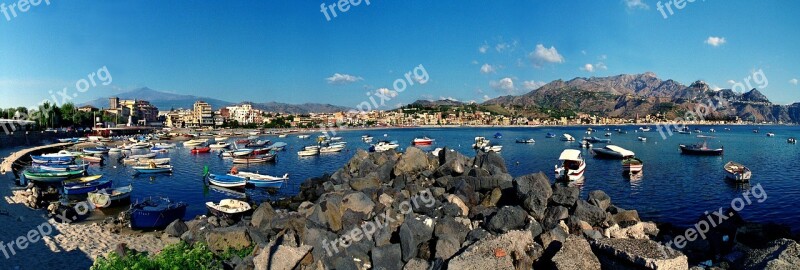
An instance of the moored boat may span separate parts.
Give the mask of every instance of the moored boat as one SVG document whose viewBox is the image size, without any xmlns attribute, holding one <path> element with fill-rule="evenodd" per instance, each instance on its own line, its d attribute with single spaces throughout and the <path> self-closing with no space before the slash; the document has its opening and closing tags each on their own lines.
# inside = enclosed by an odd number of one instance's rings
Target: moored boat
<svg viewBox="0 0 800 270">
<path fill-rule="evenodd" d="M 132 168 L 137 172 L 141 174 L 149 174 L 164 173 L 168 173 L 172 172 L 173 167 L 170 165 L 157 165 L 151 164 L 148 166 L 133 166 Z"/>
<path fill-rule="evenodd" d="M 372 152 L 382 152 L 398 148 L 400 146 L 396 142 L 382 141 L 379 142 L 371 146 L 369 150 Z"/>
<path fill-rule="evenodd" d="M 302 157 L 311 156 L 315 156 L 320 154 L 320 152 L 319 148 L 313 148 L 309 149 L 305 149 L 297 152 L 298 156 Z"/>
<path fill-rule="evenodd" d="M 77 165 L 73 164 L 32 164 L 33 166 L 45 171 L 51 171 L 55 172 L 62 171 L 70 171 L 84 169 L 90 164 L 81 164 Z"/>
<path fill-rule="evenodd" d="M 712 148 L 708 147 L 707 141 L 704 140 L 703 142 L 692 145 L 679 145 L 682 154 L 693 155 L 705 155 L 709 156 L 722 155 L 724 152 L 724 147 L 716 148 Z M 705 138 L 710 138 L 708 137 L 702 137 Z"/>
<path fill-rule="evenodd" d="M 130 222 L 130 226 L 135 229 L 160 229 L 164 228 L 175 220 L 183 218 L 186 212 L 187 204 L 182 202 L 175 203 L 166 198 L 153 198 L 151 197 L 135 203 L 131 206 L 130 213 L 131 220 Z"/>
<path fill-rule="evenodd" d="M 742 164 L 730 161 L 724 165 L 724 169 L 726 172 L 726 178 L 733 181 L 738 182 L 748 182 L 751 178 L 752 174 L 751 170 Z"/>
<path fill-rule="evenodd" d="M 33 163 L 42 164 L 70 164 L 74 162 L 74 156 L 38 156 L 33 155 L 29 156 L 31 157 Z"/>
<path fill-rule="evenodd" d="M 627 173 L 633 174 L 637 174 L 641 172 L 643 169 L 643 162 L 641 159 L 634 157 L 627 157 L 622 161 L 623 171 Z"/>
<path fill-rule="evenodd" d="M 132 192 L 132 184 L 124 187 L 97 189 L 99 190 L 92 191 L 87 194 L 87 200 L 93 205 L 98 208 L 106 208 L 129 199 Z"/>
<path fill-rule="evenodd" d="M 423 138 L 416 138 L 412 141 L 412 145 L 417 146 L 423 146 L 432 145 L 434 140 L 430 138 L 426 137 L 421 137 Z"/>
<path fill-rule="evenodd" d="M 209 148 L 218 149 L 228 148 L 230 145 L 231 144 L 221 141 L 210 145 Z"/>
<path fill-rule="evenodd" d="M 90 192 L 111 187 L 112 183 L 111 179 L 97 179 L 97 180 L 86 182 L 70 185 L 65 185 L 63 189 L 65 195 L 79 195 L 86 194 Z"/>
<path fill-rule="evenodd" d="M 555 138 L 556 136 L 556 134 L 552 133 L 547 133 L 546 136 L 546 138 Z"/>
<path fill-rule="evenodd" d="M 555 175 L 557 180 L 574 181 L 581 180 L 583 177 L 586 168 L 586 164 L 584 160 L 580 151 L 573 149 L 565 149 L 561 154 L 559 158 L 560 164 L 562 166 L 556 165 L 555 168 Z"/>
<path fill-rule="evenodd" d="M 236 157 L 233 159 L 233 163 L 236 164 L 247 164 L 264 163 L 272 161 L 276 160 L 275 159 L 275 155 L 271 155 L 267 154 L 268 155 L 256 155 L 250 156 Z"/>
<path fill-rule="evenodd" d="M 606 145 L 605 147 L 599 148 L 593 148 L 592 151 L 596 156 L 601 158 L 624 159 L 634 157 L 635 153 L 631 151 L 615 145 Z"/>
<path fill-rule="evenodd" d="M 535 140 L 531 138 L 527 138 L 529 139 L 518 139 L 517 138 L 516 143 L 520 143 L 527 144 L 535 143 Z"/>
<path fill-rule="evenodd" d="M 562 133 L 562 137 L 561 140 L 564 141 L 575 141 L 575 138 L 569 134 L 565 133 L 563 135 Z"/>
<path fill-rule="evenodd" d="M 23 174 L 25 178 L 31 180 L 39 182 L 60 182 L 63 180 L 80 176 L 84 174 L 85 170 L 81 169 L 72 171 L 56 172 L 33 169 L 24 170 Z"/>
<path fill-rule="evenodd" d="M 797 143 L 796 138 L 790 137 L 792 138 L 790 138 L 786 141 L 791 144 L 795 144 Z"/>
<path fill-rule="evenodd" d="M 247 174 L 247 183 L 256 187 L 265 188 L 278 189 L 282 187 L 283 183 L 289 180 L 288 173 L 283 175 L 282 177 L 278 177 L 245 172 L 243 176 Z"/>
<path fill-rule="evenodd" d="M 202 147 L 198 148 L 196 147 L 192 149 L 191 148 L 191 153 L 195 154 L 200 153 L 206 153 L 210 152 L 211 148 L 209 147 Z"/>
<path fill-rule="evenodd" d="M 586 137 L 583 139 L 591 143 L 610 143 L 611 141 L 611 139 L 602 139 L 597 137 L 591 136 L 593 137 Z"/>
<path fill-rule="evenodd" d="M 642 136 L 638 137 L 638 140 L 644 142 L 648 141 L 647 140 L 647 138 L 645 137 L 640 137 Z"/>
<path fill-rule="evenodd" d="M 98 156 L 84 155 L 79 158 L 85 162 L 94 163 L 102 163 L 103 161 L 103 160 L 102 156 Z"/>
<path fill-rule="evenodd" d="M 231 188 L 241 188 L 245 186 L 247 182 L 245 178 L 234 175 L 221 175 L 209 174 L 208 179 L 210 184 L 222 187 Z"/>
</svg>

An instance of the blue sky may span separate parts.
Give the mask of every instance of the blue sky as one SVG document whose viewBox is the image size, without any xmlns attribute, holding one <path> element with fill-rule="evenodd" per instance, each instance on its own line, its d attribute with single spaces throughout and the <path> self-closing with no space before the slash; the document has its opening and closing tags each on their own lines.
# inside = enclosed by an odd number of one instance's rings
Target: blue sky
<svg viewBox="0 0 800 270">
<path fill-rule="evenodd" d="M 551 1 L 382 1 L 363 2 L 327 21 L 319 6 L 336 1 L 50 1 L 8 19 L 0 12 L 0 107 L 33 106 L 66 87 L 77 103 L 146 86 L 156 90 L 216 98 L 236 102 L 246 100 L 257 102 L 275 101 L 291 103 L 320 102 L 354 107 L 379 91 L 392 99 L 384 102 L 387 109 L 419 99 L 453 98 L 464 101 L 478 101 L 508 94 L 522 94 L 539 85 L 556 79 L 653 72 L 663 79 L 674 79 L 686 84 L 699 79 L 721 88 L 730 88 L 732 82 L 743 82 L 755 70 L 763 70 L 769 83 L 762 91 L 775 103 L 785 104 L 800 101 L 800 37 L 798 33 L 800 1 L 738 1 L 696 0 L 664 19 L 655 1 L 641 0 L 581 1 L 566 3 Z M 78 93 L 74 84 L 105 65 L 114 80 L 107 86 L 100 84 Z M 422 64 L 429 78 L 424 84 L 416 83 L 401 93 L 393 93 L 393 83 Z M 17 1 L 1 0 L 7 7 Z"/>
</svg>

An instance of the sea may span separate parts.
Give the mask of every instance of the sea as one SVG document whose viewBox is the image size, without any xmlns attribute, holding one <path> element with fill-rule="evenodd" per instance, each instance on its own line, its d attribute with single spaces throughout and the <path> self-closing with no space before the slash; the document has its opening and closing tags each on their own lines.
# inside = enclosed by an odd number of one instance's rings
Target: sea
<svg viewBox="0 0 800 270">
<path fill-rule="evenodd" d="M 773 222 L 790 226 L 795 231 L 800 230 L 800 210 L 794 207 L 800 204 L 800 146 L 787 143 L 788 137 L 800 137 L 800 127 L 796 126 L 696 126 L 702 133 L 664 135 L 656 131 L 640 132 L 637 126 L 591 126 L 595 131 L 590 135 L 586 134 L 588 127 L 502 127 L 407 128 L 353 131 L 341 131 L 336 134 L 348 143 L 344 151 L 312 157 L 299 157 L 296 152 L 304 146 L 315 144 L 317 133 L 306 140 L 294 135 L 283 138 L 264 136 L 260 138 L 289 144 L 284 151 L 278 153 L 277 162 L 259 165 L 237 166 L 239 170 L 279 176 L 289 173 L 289 181 L 278 191 L 250 188 L 240 191 L 226 190 L 207 186 L 203 176 L 204 168 L 215 174 L 227 173 L 233 165 L 231 160 L 221 158 L 218 152 L 203 154 L 191 154 L 190 149 L 180 146 L 158 156 L 172 158 L 173 174 L 147 175 L 136 175 L 133 169 L 117 162 L 118 156 L 111 154 L 103 165 L 92 165 L 88 172 L 112 179 L 114 186 L 133 185 L 132 202 L 152 196 L 162 196 L 189 204 L 186 219 L 207 213 L 206 202 L 230 198 L 246 198 L 258 202 L 294 196 L 299 190 L 300 184 L 307 179 L 334 172 L 348 162 L 358 149 L 368 149 L 371 144 L 361 141 L 362 135 L 374 136 L 374 142 L 381 140 L 398 141 L 401 152 L 410 146 L 415 137 L 429 137 L 436 140 L 433 146 L 421 148 L 428 152 L 440 147 L 448 147 L 468 156 L 476 155 L 472 147 L 475 137 L 482 136 L 503 147 L 500 154 L 505 160 L 510 174 L 515 177 L 544 171 L 554 182 L 554 169 L 560 153 L 566 149 L 580 149 L 586 159 L 587 167 L 584 181 L 570 184 L 580 187 L 583 200 L 591 190 L 603 190 L 610 196 L 614 205 L 627 209 L 636 209 L 643 220 L 671 223 L 680 226 L 691 226 L 700 218 L 715 211 L 735 206 L 745 220 L 757 222 Z M 589 150 L 580 148 L 580 141 L 585 135 L 611 139 L 611 144 L 633 151 L 644 163 L 643 174 L 632 178 L 624 175 L 620 160 L 596 159 Z M 726 180 L 723 167 L 729 160 L 744 164 L 752 170 L 753 176 L 750 184 L 736 184 Z M 724 156 L 693 156 L 680 154 L 679 144 L 694 144 L 705 140 L 711 147 L 724 146 Z M 98 220 L 125 210 L 126 206 L 94 211 L 92 219 Z M 560 140 L 562 134 L 570 134 L 578 140 L 570 143 Z M 21 148 L 0 149 L 0 155 L 4 156 Z M 516 139 L 535 139 L 533 144 L 518 144 Z M 545 138 L 548 133 L 557 134 L 556 138 Z M 604 147 L 603 143 L 596 143 L 593 147 Z M 774 137 L 767 137 L 768 132 L 775 133 Z M 711 138 L 698 138 L 699 134 Z M 498 132 L 502 138 L 494 138 Z"/>
</svg>

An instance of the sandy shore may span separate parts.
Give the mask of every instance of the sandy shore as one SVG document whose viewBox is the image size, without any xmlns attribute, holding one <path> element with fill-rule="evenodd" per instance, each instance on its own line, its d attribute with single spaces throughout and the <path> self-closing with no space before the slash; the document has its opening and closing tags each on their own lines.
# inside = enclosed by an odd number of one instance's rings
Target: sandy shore
<svg viewBox="0 0 800 270">
<path fill-rule="evenodd" d="M 162 232 L 149 233 L 131 232 L 111 233 L 97 223 L 87 222 L 72 224 L 60 224 L 47 217 L 45 210 L 33 210 L 23 205 L 21 191 L 12 191 L 8 184 L 0 184 L 0 194 L 3 198 L 0 203 L 0 240 L 5 246 L 0 252 L 0 269 L 38 269 L 47 268 L 70 269 L 88 269 L 98 256 L 103 256 L 113 251 L 118 244 L 124 243 L 131 249 L 153 253 L 160 251 L 166 244 L 177 242 L 177 238 L 162 237 Z M 14 251 L 7 246 L 22 236 L 26 236 L 33 232 L 40 235 L 38 228 L 42 227 L 42 232 L 47 232 L 48 224 L 52 229 L 52 233 L 34 242 L 21 245 L 12 244 Z M 18 248 L 27 245 L 24 249 Z"/>
</svg>

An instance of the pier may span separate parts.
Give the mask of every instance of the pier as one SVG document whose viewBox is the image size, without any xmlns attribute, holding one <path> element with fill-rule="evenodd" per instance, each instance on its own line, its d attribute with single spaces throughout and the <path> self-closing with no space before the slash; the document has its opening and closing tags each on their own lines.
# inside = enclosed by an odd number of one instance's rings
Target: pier
<svg viewBox="0 0 800 270">
<path fill-rule="evenodd" d="M 65 143 L 59 143 L 41 146 L 25 149 L 11 154 L 3 160 L 2 164 L 0 164 L 0 174 L 4 175 L 8 172 L 12 172 L 14 164 L 16 164 L 19 159 L 32 153 L 48 149 L 57 148 L 63 148 L 74 144 L 70 142 Z"/>
</svg>

